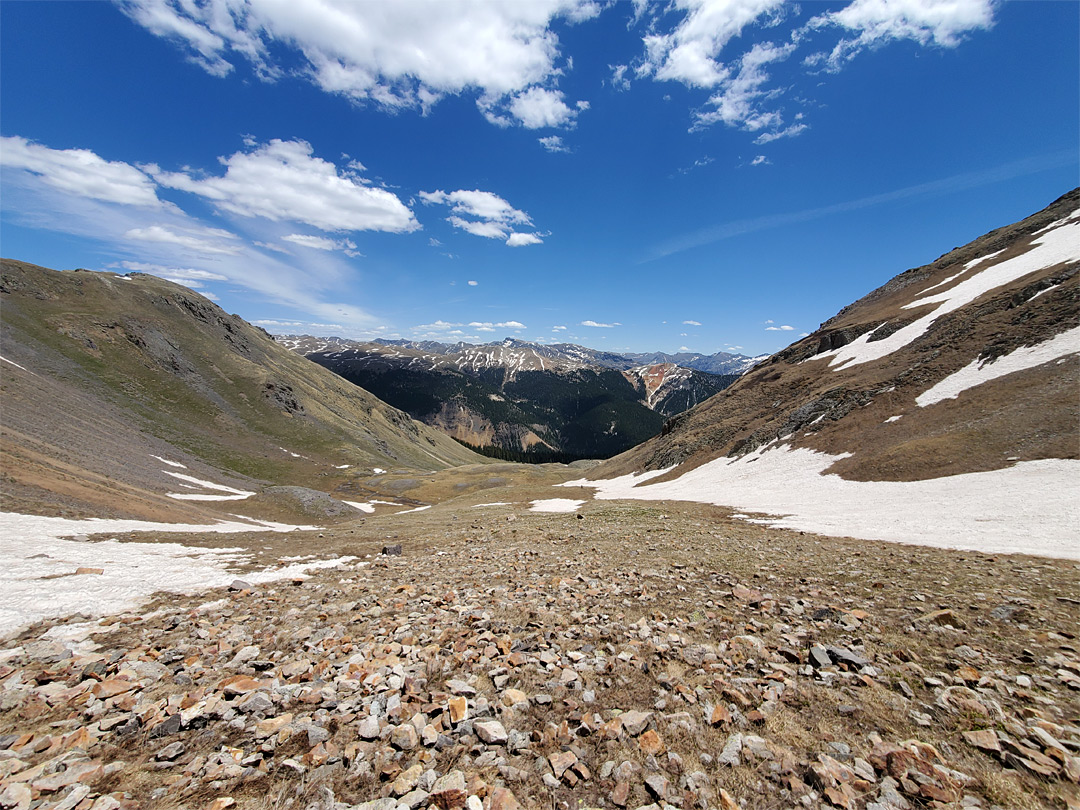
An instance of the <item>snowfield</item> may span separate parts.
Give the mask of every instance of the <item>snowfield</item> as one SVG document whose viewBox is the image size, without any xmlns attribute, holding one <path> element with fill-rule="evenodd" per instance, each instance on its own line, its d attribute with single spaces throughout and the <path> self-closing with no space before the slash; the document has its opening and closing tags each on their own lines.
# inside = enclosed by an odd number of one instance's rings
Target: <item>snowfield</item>
<svg viewBox="0 0 1080 810">
<path fill-rule="evenodd" d="M 579 479 L 560 486 L 596 488 L 596 499 L 666 500 L 699 502 L 777 516 L 768 522 L 773 526 L 822 534 L 993 553 L 1017 553 L 1080 560 L 1080 460 L 1046 460 L 1023 462 L 1005 469 L 910 482 L 853 482 L 823 471 L 843 457 L 783 445 L 770 445 L 739 459 L 719 458 L 666 483 L 646 484 L 667 470 L 598 481 Z"/>
<path fill-rule="evenodd" d="M 944 378 L 915 399 L 920 408 L 957 397 L 966 390 L 1006 375 L 1062 359 L 1080 352 L 1080 327 L 1075 327 L 1035 346 L 1019 348 L 991 362 L 974 361 L 962 369 Z"/>
<path fill-rule="evenodd" d="M 283 532 L 318 529 L 314 526 L 296 526 L 267 522 L 225 522 L 209 525 L 168 524 L 131 520 L 74 520 L 0 512 L 0 565 L 3 571 L 0 606 L 0 638 L 40 619 L 77 613 L 100 616 L 128 609 L 157 591 L 192 593 L 229 584 L 238 576 L 228 566 L 245 558 L 243 548 L 214 549 L 194 548 L 174 543 L 65 540 L 80 535 L 142 531 L 159 533 L 180 532 L 233 533 L 259 531 Z M 297 576 L 310 569 L 338 565 L 352 558 L 310 562 L 241 575 L 245 581 L 253 583 Z M 102 569 L 102 573 L 75 573 L 79 568 Z"/>
</svg>

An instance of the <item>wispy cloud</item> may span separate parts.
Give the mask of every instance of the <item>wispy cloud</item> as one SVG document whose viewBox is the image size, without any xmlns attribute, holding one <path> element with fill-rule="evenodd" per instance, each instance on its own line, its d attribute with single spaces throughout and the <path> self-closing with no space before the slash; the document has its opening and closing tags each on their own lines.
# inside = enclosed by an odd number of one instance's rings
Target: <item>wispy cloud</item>
<svg viewBox="0 0 1080 810">
<path fill-rule="evenodd" d="M 738 220 L 698 230 L 667 241 L 657 246 L 637 263 L 644 263 L 736 236 L 769 229 L 903 200 L 922 197 L 933 198 L 1077 163 L 1076 154 L 1069 149 L 1007 163 L 990 169 L 959 174 L 932 181 L 838 203 L 794 212 Z"/>
<path fill-rule="evenodd" d="M 586 320 L 579 323 L 582 326 L 597 328 L 613 328 L 623 325 L 619 322 L 607 323 L 598 322 L 591 320 Z"/>
</svg>

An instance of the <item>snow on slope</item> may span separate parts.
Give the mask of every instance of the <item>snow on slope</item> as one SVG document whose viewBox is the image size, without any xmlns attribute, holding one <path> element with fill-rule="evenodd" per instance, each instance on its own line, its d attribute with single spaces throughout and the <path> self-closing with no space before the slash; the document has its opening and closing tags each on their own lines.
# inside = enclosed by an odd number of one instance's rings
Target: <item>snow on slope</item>
<svg viewBox="0 0 1080 810">
<path fill-rule="evenodd" d="M 596 488 L 596 499 L 666 500 L 699 502 L 774 515 L 768 522 L 774 526 L 829 535 L 995 553 L 1021 553 L 1080 560 L 1080 460 L 1047 460 L 1023 462 L 1005 469 L 910 482 L 869 482 L 845 480 L 823 471 L 842 458 L 806 449 L 794 449 L 786 445 L 769 445 L 738 459 L 719 458 L 670 481 L 650 485 L 644 481 L 665 474 L 665 470 L 604 480 L 575 480 L 560 486 Z"/>
<path fill-rule="evenodd" d="M 925 295 L 906 305 L 903 309 L 910 309 L 934 303 L 940 304 L 937 308 L 883 339 L 876 341 L 870 340 L 876 329 L 862 335 L 847 345 L 815 355 L 804 362 L 832 356 L 829 367 L 843 368 L 880 359 L 911 343 L 927 331 L 937 319 L 970 303 L 989 291 L 1018 279 L 1030 273 L 1064 262 L 1080 259 L 1080 223 L 1075 222 L 1080 210 L 1043 229 L 1030 250 L 1016 257 L 992 264 L 949 289 L 929 296 Z M 992 254 L 968 265 L 973 267 L 991 258 Z"/>
<path fill-rule="evenodd" d="M 1060 361 L 1070 355 L 1080 353 L 1080 326 L 1062 333 L 1049 340 L 1034 346 L 1020 348 L 991 362 L 983 363 L 977 360 L 941 380 L 915 399 L 920 408 L 948 399 L 956 398 L 964 391 L 1009 374 L 1036 367 L 1049 362 Z"/>
<path fill-rule="evenodd" d="M 76 520 L 0 512 L 0 569 L 4 572 L 0 581 L 0 637 L 42 618 L 78 613 L 99 616 L 129 608 L 157 591 L 194 592 L 229 584 L 236 576 L 227 566 L 245 558 L 241 548 L 210 549 L 194 548 L 172 543 L 102 541 L 63 539 L 89 534 L 140 532 L 230 533 L 260 531 L 282 532 L 318 529 L 313 526 L 295 526 L 261 521 L 225 522 L 209 525 L 167 524 L 133 520 Z M 244 574 L 242 578 L 251 583 L 296 576 L 309 568 L 336 564 L 341 561 L 322 561 Z M 74 574 L 78 568 L 102 569 L 102 573 Z"/>
</svg>

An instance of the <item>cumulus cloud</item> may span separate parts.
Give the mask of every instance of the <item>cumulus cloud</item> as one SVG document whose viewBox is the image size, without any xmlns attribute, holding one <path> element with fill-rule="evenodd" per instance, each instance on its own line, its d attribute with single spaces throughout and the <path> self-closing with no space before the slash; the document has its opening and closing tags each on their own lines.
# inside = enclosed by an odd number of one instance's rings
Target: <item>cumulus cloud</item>
<svg viewBox="0 0 1080 810">
<path fill-rule="evenodd" d="M 557 325 L 552 327 L 552 331 L 555 332 L 559 332 L 566 331 L 567 327 L 564 325 Z"/>
<path fill-rule="evenodd" d="M 505 243 L 511 247 L 517 247 L 543 243 L 542 237 L 535 233 L 515 232 L 510 234 Z"/>
<path fill-rule="evenodd" d="M 31 173 L 47 184 L 67 194 L 113 203 L 149 208 L 159 208 L 164 205 L 157 195 L 153 180 L 138 168 L 122 161 L 108 161 L 87 149 L 53 149 L 18 136 L 0 138 L 0 165 L 7 169 L 20 169 Z"/>
<path fill-rule="evenodd" d="M 682 322 L 684 325 L 697 326 L 702 326 L 702 323 L 695 320 L 685 320 Z"/>
<path fill-rule="evenodd" d="M 501 329 L 508 329 L 516 331 L 521 331 L 527 329 L 525 325 L 517 321 L 507 321 L 498 323 L 488 322 L 470 322 L 468 326 L 478 331 L 491 332 Z"/>
<path fill-rule="evenodd" d="M 469 190 L 420 192 L 418 196 L 426 205 L 449 205 L 452 213 L 447 219 L 450 224 L 471 234 L 485 238 L 502 239 L 511 247 L 542 243 L 540 234 L 513 232 L 513 226 L 521 224 L 532 225 L 531 218 L 525 212 L 515 208 L 505 200 L 494 193 L 475 189 Z"/>
<path fill-rule="evenodd" d="M 767 326 L 765 331 L 793 331 L 794 327 L 785 324 L 780 326 Z M 772 323 L 772 321 L 768 321 L 768 323 Z"/>
<path fill-rule="evenodd" d="M 220 210 L 246 217 L 260 217 L 274 221 L 300 222 L 329 232 L 373 230 L 391 232 L 409 232 L 420 227 L 411 211 L 390 191 L 366 186 L 351 172 L 341 173 L 334 164 L 314 156 L 312 146 L 303 140 L 286 141 L 276 139 L 245 152 L 238 152 L 221 160 L 227 171 L 220 177 L 204 176 L 190 171 L 166 172 L 155 166 L 148 168 L 159 184 L 205 197 Z"/>
<path fill-rule="evenodd" d="M 570 151 L 560 136 L 548 136 L 539 138 L 538 140 L 546 151 L 554 153 L 565 153 Z"/>
<path fill-rule="evenodd" d="M 767 157 L 763 155 L 757 155 L 751 160 L 750 165 L 753 166 L 766 165 L 770 165 L 771 161 Z"/>
<path fill-rule="evenodd" d="M 514 96 L 508 106 L 509 113 L 527 129 L 553 128 L 573 126 L 578 113 L 589 108 L 588 102 L 580 101 L 572 108 L 564 102 L 564 94 L 560 91 L 537 87 L 533 87 Z"/>
<path fill-rule="evenodd" d="M 534 0 L 504 3 L 489 2 L 402 0 L 380 3 L 345 0 L 290 0 L 286 2 L 237 3 L 232 0 L 208 0 L 199 3 L 174 0 L 120 0 L 121 8 L 136 22 L 155 34 L 180 44 L 194 62 L 215 76 L 227 76 L 238 59 L 248 61 L 260 77 L 272 80 L 286 73 L 274 55 L 299 55 L 305 64 L 302 72 L 325 91 L 391 109 L 414 108 L 425 113 L 444 96 L 478 91 L 490 106 L 553 80 L 563 68 L 558 40 L 551 25 L 562 18 L 573 24 L 601 13 L 595 0 Z"/>
<path fill-rule="evenodd" d="M 586 320 L 579 323 L 582 326 L 600 328 L 612 328 L 621 326 L 621 323 L 617 322 L 609 323 L 603 323 L 590 320 Z"/>
<path fill-rule="evenodd" d="M 473 287 L 478 286 L 479 282 L 475 280 L 469 280 L 467 283 L 468 285 Z"/>
</svg>

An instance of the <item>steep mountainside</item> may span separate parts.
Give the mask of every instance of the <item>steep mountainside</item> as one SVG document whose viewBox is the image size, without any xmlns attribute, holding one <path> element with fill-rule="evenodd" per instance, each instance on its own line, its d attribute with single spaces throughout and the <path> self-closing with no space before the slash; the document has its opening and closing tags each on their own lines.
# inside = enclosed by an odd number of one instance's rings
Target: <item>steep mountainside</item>
<svg viewBox="0 0 1080 810">
<path fill-rule="evenodd" d="M 533 458 L 605 458 L 623 451 L 658 433 L 664 420 L 714 395 L 737 377 L 719 376 L 666 364 L 618 369 L 595 363 L 596 357 L 617 358 L 575 346 L 548 347 L 512 340 L 481 346 L 462 344 L 452 347 L 349 342 L 340 339 L 287 336 L 278 341 L 419 419 L 472 446 L 531 453 Z"/>
<path fill-rule="evenodd" d="M 1080 335 L 1080 190 L 1074 190 L 1022 222 L 998 229 L 921 267 L 906 271 L 827 321 L 817 331 L 777 354 L 706 403 L 668 422 L 661 436 L 601 466 L 591 477 L 603 478 L 636 471 L 679 467 L 654 481 L 669 481 L 707 462 L 727 456 L 740 457 L 774 443 L 790 450 L 804 448 L 829 454 L 833 461 L 827 472 L 858 481 L 914 481 L 1010 467 L 1025 460 L 1078 458 Z"/>
<path fill-rule="evenodd" d="M 481 460 L 457 443 L 280 346 L 265 333 L 186 288 L 151 276 L 53 270 L 3 259 L 0 286 L 3 307 L 0 382 L 3 395 L 2 458 L 5 509 L 27 512 L 59 503 L 71 512 L 159 518 L 182 516 L 188 518 L 218 500 L 238 500 L 264 482 L 330 489 L 346 468 L 402 467 L 429 470 Z"/>
</svg>

